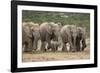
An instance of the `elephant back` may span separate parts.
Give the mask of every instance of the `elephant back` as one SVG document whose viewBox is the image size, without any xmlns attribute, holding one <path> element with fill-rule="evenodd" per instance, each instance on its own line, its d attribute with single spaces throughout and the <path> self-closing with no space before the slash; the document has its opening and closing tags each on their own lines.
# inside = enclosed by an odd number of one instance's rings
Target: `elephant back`
<svg viewBox="0 0 100 73">
<path fill-rule="evenodd" d="M 51 27 L 48 22 L 45 22 L 41 24 L 40 27 L 40 32 L 42 33 L 46 33 L 46 32 L 50 34 L 52 34 Z"/>
</svg>

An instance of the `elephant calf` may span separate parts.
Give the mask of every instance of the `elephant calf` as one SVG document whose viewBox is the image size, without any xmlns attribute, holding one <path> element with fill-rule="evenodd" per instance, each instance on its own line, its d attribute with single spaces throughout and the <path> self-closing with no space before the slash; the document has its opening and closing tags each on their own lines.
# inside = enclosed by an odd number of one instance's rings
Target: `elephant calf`
<svg viewBox="0 0 100 73">
<path fill-rule="evenodd" d="M 57 42 L 59 41 L 53 41 L 52 39 L 51 44 L 51 50 L 54 52 L 58 50 L 59 43 Z"/>
</svg>

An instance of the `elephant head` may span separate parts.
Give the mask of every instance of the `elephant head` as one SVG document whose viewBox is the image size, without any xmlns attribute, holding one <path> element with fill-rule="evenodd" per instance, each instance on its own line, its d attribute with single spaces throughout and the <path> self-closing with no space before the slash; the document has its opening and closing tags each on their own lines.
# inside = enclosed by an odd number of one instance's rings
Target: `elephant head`
<svg viewBox="0 0 100 73">
<path fill-rule="evenodd" d="M 24 22 L 22 25 L 22 45 L 23 51 L 31 51 L 32 49 L 32 36 L 30 28 L 28 25 L 28 23 Z"/>
<path fill-rule="evenodd" d="M 60 28 L 58 24 L 51 22 L 50 24 L 51 28 L 52 36 L 51 34 L 51 39 L 55 41 L 58 41 L 59 36 L 60 34 L 59 35 Z"/>
</svg>

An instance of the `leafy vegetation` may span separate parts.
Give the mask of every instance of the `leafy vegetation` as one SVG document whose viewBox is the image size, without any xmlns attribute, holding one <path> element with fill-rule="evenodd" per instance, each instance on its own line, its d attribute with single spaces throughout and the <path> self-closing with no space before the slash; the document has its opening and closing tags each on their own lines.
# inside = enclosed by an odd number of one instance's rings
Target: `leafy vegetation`
<svg viewBox="0 0 100 73">
<path fill-rule="evenodd" d="M 63 25 L 67 25 L 65 24 L 71 25 L 75 25 L 83 27 L 85 27 L 89 33 L 90 29 L 90 14 L 88 13 L 79 13 L 65 12 L 55 12 L 41 11 L 23 10 L 22 12 L 22 16 L 23 22 L 32 22 L 40 24 L 44 22 L 50 22 L 61 23 Z"/>
</svg>

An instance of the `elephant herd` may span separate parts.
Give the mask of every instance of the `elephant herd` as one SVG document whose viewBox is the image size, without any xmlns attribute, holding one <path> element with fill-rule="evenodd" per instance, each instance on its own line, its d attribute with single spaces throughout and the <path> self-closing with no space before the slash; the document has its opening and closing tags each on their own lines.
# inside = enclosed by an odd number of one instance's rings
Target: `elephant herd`
<svg viewBox="0 0 100 73">
<path fill-rule="evenodd" d="M 65 25 L 63 26 L 59 23 L 49 22 L 45 22 L 41 24 L 40 25 L 32 22 L 26 22 L 28 23 L 23 23 L 22 26 L 22 47 L 24 52 L 36 51 L 38 48 L 38 43 L 39 45 L 38 41 L 41 42 L 40 48 L 40 52 L 41 51 L 45 52 L 49 50 L 54 51 L 58 51 L 59 47 L 60 45 L 61 47 L 61 51 L 68 51 L 73 52 L 84 51 L 84 50 L 86 47 L 86 34 L 85 29 L 81 27 L 77 27 L 76 25 Z M 69 47 L 69 51 L 68 49 Z"/>
</svg>

